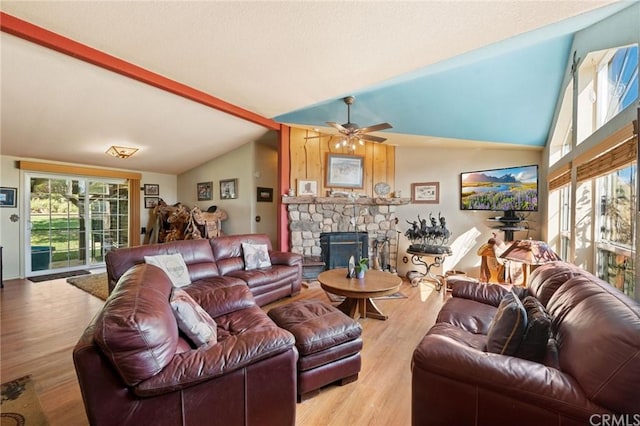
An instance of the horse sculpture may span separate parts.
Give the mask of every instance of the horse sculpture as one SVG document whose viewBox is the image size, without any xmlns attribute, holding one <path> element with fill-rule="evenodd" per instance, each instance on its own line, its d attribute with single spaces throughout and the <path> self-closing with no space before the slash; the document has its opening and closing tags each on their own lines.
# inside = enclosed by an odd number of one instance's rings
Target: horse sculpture
<svg viewBox="0 0 640 426">
<path fill-rule="evenodd" d="M 431 213 L 429 213 L 429 222 L 418 214 L 418 220 L 411 222 L 407 220 L 407 222 L 412 227 L 406 231 L 405 236 L 413 243 L 409 248 L 418 251 L 440 253 L 438 252 L 450 251 L 449 247 L 445 246 L 449 240 L 451 233 L 446 226 L 446 218 L 439 213 L 437 218 Z"/>
</svg>

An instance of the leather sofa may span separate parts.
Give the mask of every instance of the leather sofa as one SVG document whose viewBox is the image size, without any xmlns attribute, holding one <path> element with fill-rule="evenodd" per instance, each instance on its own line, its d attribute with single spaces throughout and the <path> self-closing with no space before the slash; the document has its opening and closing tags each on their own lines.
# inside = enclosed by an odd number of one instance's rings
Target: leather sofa
<svg viewBox="0 0 640 426">
<path fill-rule="evenodd" d="M 246 284 L 260 307 L 281 298 L 298 294 L 301 289 L 303 256 L 296 253 L 273 251 L 269 238 L 263 234 L 240 234 L 238 235 L 228 235 L 212 239 L 182 240 L 164 243 L 116 249 L 107 253 L 105 259 L 110 293 L 112 291 L 119 278 L 134 265 L 144 263 L 144 257 L 165 254 L 181 253 L 187 266 L 191 282 L 195 284 L 201 280 L 233 283 L 240 281 Z M 243 258 L 242 243 L 266 244 L 269 251 L 271 267 L 251 270 L 245 270 L 245 263 Z"/>
<path fill-rule="evenodd" d="M 531 274 L 529 286 L 521 291 L 519 297 L 534 296 L 545 307 L 550 319 L 550 337 L 543 342 L 542 357 L 537 361 L 487 351 L 488 333 L 504 295 L 512 290 L 509 286 L 477 283 L 474 279 L 451 277 L 452 295 L 441 308 L 435 324 L 414 350 L 412 364 L 412 425 L 548 425 L 631 424 L 640 421 L 640 305 L 611 286 L 574 265 L 556 261 L 538 268 Z"/>
<path fill-rule="evenodd" d="M 123 273 L 104 306 L 84 332 L 73 351 L 73 359 L 90 425 L 295 425 L 297 352 L 293 335 L 275 324 L 257 304 L 244 281 L 234 277 L 220 277 L 211 258 L 211 251 L 206 240 L 180 243 L 183 255 L 190 260 L 190 274 L 198 281 L 182 288 L 217 322 L 217 341 L 195 348 L 179 331 L 170 303 L 173 285 L 164 270 L 149 264 L 136 264 Z M 122 257 L 112 256 L 112 273 L 113 261 Z"/>
</svg>

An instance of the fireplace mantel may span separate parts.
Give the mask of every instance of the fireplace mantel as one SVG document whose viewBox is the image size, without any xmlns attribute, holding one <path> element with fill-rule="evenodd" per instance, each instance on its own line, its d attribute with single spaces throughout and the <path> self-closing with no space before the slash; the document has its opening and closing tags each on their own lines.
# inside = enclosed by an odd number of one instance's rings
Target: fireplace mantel
<svg viewBox="0 0 640 426">
<path fill-rule="evenodd" d="M 393 198 L 371 197 L 360 197 L 356 199 L 345 197 L 324 197 L 302 196 L 298 196 L 294 197 L 290 196 L 282 196 L 282 204 L 340 204 L 351 205 L 355 204 L 362 205 L 406 205 L 410 203 L 411 199 L 409 198 Z"/>
</svg>

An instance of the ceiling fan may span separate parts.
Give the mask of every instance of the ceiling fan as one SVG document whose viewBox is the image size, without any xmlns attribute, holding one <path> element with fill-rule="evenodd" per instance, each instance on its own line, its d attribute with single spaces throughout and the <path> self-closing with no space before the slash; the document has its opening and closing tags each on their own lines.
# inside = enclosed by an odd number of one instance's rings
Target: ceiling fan
<svg viewBox="0 0 640 426">
<path fill-rule="evenodd" d="M 342 99 L 347 106 L 347 122 L 343 124 L 339 124 L 335 122 L 327 122 L 328 125 L 338 130 L 340 134 L 345 136 L 342 142 L 345 146 L 349 143 L 353 143 L 355 139 L 361 144 L 365 141 L 377 142 L 380 143 L 386 140 L 386 138 L 370 135 L 367 133 L 392 128 L 392 126 L 388 123 L 381 123 L 374 125 L 360 128 L 358 124 L 350 122 L 350 108 L 355 100 L 355 96 L 348 96 Z M 309 137 L 310 139 L 314 137 Z"/>
</svg>

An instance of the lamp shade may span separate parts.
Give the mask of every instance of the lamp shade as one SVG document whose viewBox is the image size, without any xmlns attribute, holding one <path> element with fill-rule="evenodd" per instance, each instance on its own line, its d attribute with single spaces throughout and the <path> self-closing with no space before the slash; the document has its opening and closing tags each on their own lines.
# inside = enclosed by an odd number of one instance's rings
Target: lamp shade
<svg viewBox="0 0 640 426">
<path fill-rule="evenodd" d="M 556 261 L 561 259 L 545 242 L 534 240 L 515 240 L 500 256 L 501 258 L 515 261 L 530 265 L 539 265 Z"/>
</svg>

